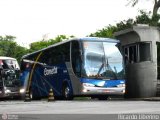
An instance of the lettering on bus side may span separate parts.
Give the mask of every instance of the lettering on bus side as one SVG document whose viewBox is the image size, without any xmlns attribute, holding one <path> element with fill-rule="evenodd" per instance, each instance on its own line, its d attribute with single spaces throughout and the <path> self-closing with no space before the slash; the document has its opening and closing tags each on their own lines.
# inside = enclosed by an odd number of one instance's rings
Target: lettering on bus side
<svg viewBox="0 0 160 120">
<path fill-rule="evenodd" d="M 54 67 L 50 69 L 46 68 L 44 70 L 44 75 L 46 76 L 50 75 L 57 74 L 57 67 Z"/>
</svg>

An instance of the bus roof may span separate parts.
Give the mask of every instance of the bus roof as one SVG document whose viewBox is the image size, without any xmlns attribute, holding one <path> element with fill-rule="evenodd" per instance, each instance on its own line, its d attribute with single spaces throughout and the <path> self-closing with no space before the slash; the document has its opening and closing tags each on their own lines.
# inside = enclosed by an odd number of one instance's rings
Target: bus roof
<svg viewBox="0 0 160 120">
<path fill-rule="evenodd" d="M 0 56 L 0 60 L 17 60 L 15 58 L 3 56 Z"/>
<path fill-rule="evenodd" d="M 77 40 L 86 41 L 100 41 L 113 42 L 119 42 L 119 40 L 114 39 L 110 38 L 106 38 L 96 37 L 86 37 L 82 38 L 77 38 Z"/>
<path fill-rule="evenodd" d="M 109 38 L 94 37 L 85 37 L 81 38 L 75 38 L 67 39 L 61 42 L 56 43 L 47 47 L 37 51 L 27 54 L 22 57 L 22 59 L 26 57 L 37 53 L 48 49 L 53 47 L 56 46 L 69 42 L 74 40 L 81 41 L 90 41 L 105 42 L 110 42 L 119 43 L 120 41 L 115 39 Z"/>
</svg>

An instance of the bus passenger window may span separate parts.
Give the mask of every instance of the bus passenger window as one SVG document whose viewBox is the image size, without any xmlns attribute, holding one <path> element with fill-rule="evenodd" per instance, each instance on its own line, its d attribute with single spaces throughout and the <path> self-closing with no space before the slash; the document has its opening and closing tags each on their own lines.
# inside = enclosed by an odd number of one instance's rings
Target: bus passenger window
<svg viewBox="0 0 160 120">
<path fill-rule="evenodd" d="M 70 41 L 69 43 L 65 43 L 65 44 L 61 46 L 61 57 L 62 61 L 69 62 L 70 60 Z"/>
<path fill-rule="evenodd" d="M 79 77 L 80 77 L 81 73 L 81 63 L 80 53 L 79 49 L 80 51 L 79 44 L 77 41 L 73 41 L 72 44 L 72 67 L 75 74 Z"/>
</svg>

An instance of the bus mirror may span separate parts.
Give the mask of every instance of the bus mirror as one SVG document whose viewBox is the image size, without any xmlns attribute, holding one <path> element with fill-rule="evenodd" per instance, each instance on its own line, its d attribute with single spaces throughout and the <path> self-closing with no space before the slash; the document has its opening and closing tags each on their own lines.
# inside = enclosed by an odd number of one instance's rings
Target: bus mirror
<svg viewBox="0 0 160 120">
<path fill-rule="evenodd" d="M 117 43 L 116 46 L 119 50 L 122 54 L 122 50 L 121 43 Z"/>
</svg>

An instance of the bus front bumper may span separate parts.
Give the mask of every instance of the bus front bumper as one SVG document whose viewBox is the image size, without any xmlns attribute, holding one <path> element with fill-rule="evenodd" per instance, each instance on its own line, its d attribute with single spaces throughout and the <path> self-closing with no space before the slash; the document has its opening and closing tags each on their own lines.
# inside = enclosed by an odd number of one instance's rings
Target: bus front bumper
<svg viewBox="0 0 160 120">
<path fill-rule="evenodd" d="M 100 87 L 95 87 L 83 86 L 82 93 L 84 95 L 95 95 L 99 94 L 104 95 L 124 95 L 125 91 L 125 87 L 106 87 L 108 88 Z"/>
<path fill-rule="evenodd" d="M 11 92 L 9 93 L 2 93 L 0 94 L 0 98 L 5 98 L 16 97 L 20 97 L 22 95 L 18 92 Z"/>
<path fill-rule="evenodd" d="M 0 98 L 7 98 L 20 97 L 21 95 L 21 94 L 18 88 L 5 88 L 2 90 L 0 90 Z"/>
</svg>

